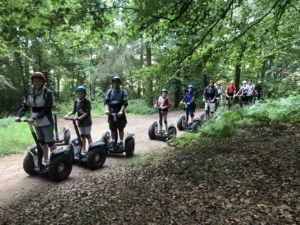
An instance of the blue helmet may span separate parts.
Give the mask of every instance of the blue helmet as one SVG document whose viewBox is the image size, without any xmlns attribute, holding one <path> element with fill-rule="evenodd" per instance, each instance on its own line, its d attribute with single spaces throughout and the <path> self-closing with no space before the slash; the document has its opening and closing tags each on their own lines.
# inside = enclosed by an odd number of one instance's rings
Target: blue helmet
<svg viewBox="0 0 300 225">
<path fill-rule="evenodd" d="M 83 86 L 79 86 L 76 88 L 76 92 L 82 92 L 86 94 L 86 88 Z"/>
<path fill-rule="evenodd" d="M 163 89 L 162 88 L 161 93 L 164 92 L 168 93 L 168 90 L 167 89 Z"/>
<path fill-rule="evenodd" d="M 190 88 L 194 89 L 194 86 L 192 85 L 188 85 L 188 88 Z"/>
</svg>

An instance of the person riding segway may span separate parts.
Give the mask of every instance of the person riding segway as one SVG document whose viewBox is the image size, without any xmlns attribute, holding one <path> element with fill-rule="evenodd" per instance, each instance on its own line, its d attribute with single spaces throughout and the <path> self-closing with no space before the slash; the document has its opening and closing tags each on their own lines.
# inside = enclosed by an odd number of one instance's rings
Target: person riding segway
<svg viewBox="0 0 300 225">
<path fill-rule="evenodd" d="M 209 85 L 204 89 L 203 94 L 203 102 L 205 102 L 205 106 L 206 118 L 208 120 L 210 115 L 215 113 L 215 106 L 216 100 L 218 93 L 217 89 L 215 88 L 214 83 L 211 79 L 209 82 Z"/>
<path fill-rule="evenodd" d="M 226 90 L 225 88 L 226 102 L 225 110 L 228 111 L 229 111 L 231 107 L 233 99 L 234 99 L 236 92 L 236 87 L 234 86 L 234 82 L 233 80 L 229 82 L 229 86 L 227 86 Z"/>
<path fill-rule="evenodd" d="M 149 128 L 148 133 L 150 139 L 155 139 L 170 140 L 171 138 L 176 136 L 177 132 L 175 127 L 172 123 L 168 128 L 167 115 L 169 106 L 170 108 L 171 106 L 171 102 L 168 96 L 167 97 L 168 90 L 166 89 L 162 89 L 161 94 L 154 105 L 154 107 L 158 109 L 159 115 L 159 128 L 158 130 L 158 125 L 156 121 L 151 124 Z M 163 126 L 162 121 L 163 120 L 165 126 L 165 130 L 163 130 Z"/>
<path fill-rule="evenodd" d="M 128 134 L 125 140 L 125 148 L 124 145 L 124 129 L 127 123 L 127 121 L 125 113 L 125 109 L 128 105 L 127 96 L 127 91 L 120 88 L 121 80 L 119 76 L 114 76 L 112 79 L 112 88 L 107 91 L 104 103 L 105 107 L 105 112 L 108 116 L 109 128 L 111 132 L 111 141 L 108 145 L 107 153 L 121 153 L 125 152 L 127 157 L 132 157 L 134 153 L 134 148 L 135 144 L 133 134 Z M 102 137 L 110 135 L 105 133 Z M 120 141 L 118 144 L 118 135 L 120 137 Z"/>
<path fill-rule="evenodd" d="M 196 95 L 195 97 L 194 86 L 192 85 L 188 85 L 188 91 L 183 98 L 180 103 L 185 105 L 184 109 L 185 113 L 185 114 L 180 116 L 177 122 L 177 126 L 178 130 L 182 131 L 183 130 L 193 131 L 193 132 L 197 130 L 200 125 L 200 124 L 203 119 L 203 115 L 198 116 L 200 117 L 194 118 L 195 115 L 194 115 L 196 107 L 195 101 Z M 189 124 L 189 115 L 191 117 L 191 121 Z"/>
<path fill-rule="evenodd" d="M 68 150 L 60 148 L 58 150 L 54 139 L 54 123 L 52 109 L 54 105 L 54 100 L 52 92 L 45 86 L 45 77 L 43 73 L 39 72 L 34 72 L 31 76 L 33 87 L 29 90 L 28 94 L 23 102 L 23 107 L 19 110 L 18 115 L 15 119 L 16 122 L 21 122 L 21 118 L 31 108 L 32 110 L 30 118 L 23 121 L 28 123 L 30 129 L 36 145 L 29 147 L 28 152 L 24 160 L 23 165 L 24 171 L 30 175 L 41 173 L 49 174 L 50 178 L 56 181 L 60 181 L 66 179 L 72 171 L 72 163 L 67 154 Z M 49 147 L 51 152 L 49 159 Z M 35 132 L 32 127 L 33 126 L 35 127 Z"/>
</svg>

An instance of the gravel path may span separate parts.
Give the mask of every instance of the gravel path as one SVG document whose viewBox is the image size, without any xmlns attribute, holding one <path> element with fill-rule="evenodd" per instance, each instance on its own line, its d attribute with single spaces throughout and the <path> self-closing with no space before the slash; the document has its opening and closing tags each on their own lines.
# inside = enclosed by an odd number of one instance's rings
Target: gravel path
<svg viewBox="0 0 300 225">
<path fill-rule="evenodd" d="M 0 207 L 23 197 L 22 196 L 27 195 L 31 192 L 35 192 L 48 189 L 56 185 L 56 183 L 52 181 L 46 176 L 41 175 L 37 176 L 28 176 L 24 171 L 22 166 L 26 151 L 24 153 L 7 156 L 0 158 Z M 135 157 L 140 157 L 154 150 L 162 149 L 166 144 L 165 142 L 157 140 L 150 140 L 148 136 L 148 129 L 151 123 L 158 120 L 158 114 L 153 115 L 128 117 L 128 123 L 125 132 L 134 133 L 135 143 Z M 121 155 L 114 155 L 108 157 L 102 169 L 92 171 L 82 165 L 77 164 L 73 166 L 72 172 L 67 180 L 62 182 L 67 182 L 74 179 L 79 179 L 83 176 L 88 176 L 96 174 L 100 175 L 125 164 L 129 159 L 125 158 L 125 154 Z M 106 116 L 102 116 L 100 117 L 93 117 L 92 137 L 94 141 L 99 140 L 101 136 L 105 131 L 109 130 Z M 71 132 L 71 137 L 75 137 L 75 132 L 72 126 L 72 122 L 58 118 L 59 130 L 61 133 L 63 125 L 68 125 Z M 168 113 L 168 122 L 176 124 L 179 117 L 184 111 L 176 111 Z M 177 130 L 177 135 L 181 135 L 183 133 Z M 198 116 L 199 112 L 195 115 Z"/>
</svg>

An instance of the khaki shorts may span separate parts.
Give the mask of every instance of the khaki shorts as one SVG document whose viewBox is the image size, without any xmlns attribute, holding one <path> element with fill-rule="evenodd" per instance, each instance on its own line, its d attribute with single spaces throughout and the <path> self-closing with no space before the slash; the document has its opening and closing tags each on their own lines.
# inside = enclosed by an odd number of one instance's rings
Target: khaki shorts
<svg viewBox="0 0 300 225">
<path fill-rule="evenodd" d="M 215 105 L 215 103 L 209 103 L 205 102 L 205 111 L 209 111 L 208 110 L 211 112 L 215 112 L 216 103 Z"/>
</svg>

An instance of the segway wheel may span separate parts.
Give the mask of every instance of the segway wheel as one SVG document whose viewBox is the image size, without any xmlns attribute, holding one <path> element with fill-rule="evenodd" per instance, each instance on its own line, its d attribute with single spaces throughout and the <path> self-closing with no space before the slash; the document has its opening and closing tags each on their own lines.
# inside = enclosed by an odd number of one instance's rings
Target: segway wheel
<svg viewBox="0 0 300 225">
<path fill-rule="evenodd" d="M 155 133 L 155 126 L 154 128 L 153 124 L 151 124 L 148 130 L 148 135 L 151 140 L 155 139 L 156 138 Z"/>
<path fill-rule="evenodd" d="M 67 130 L 65 133 L 64 140 L 64 144 L 67 145 L 69 144 L 71 137 L 70 130 Z"/>
<path fill-rule="evenodd" d="M 48 172 L 51 179 L 55 181 L 62 181 L 68 178 L 72 170 L 72 161 L 69 156 L 64 154 L 65 155 L 59 155 L 52 159 L 49 166 L 49 172 Z"/>
<path fill-rule="evenodd" d="M 107 138 L 106 138 L 103 136 L 102 136 L 99 141 L 105 143 L 105 147 L 106 157 L 109 153 L 108 148 L 108 143 L 106 142 L 108 142 Z"/>
<path fill-rule="evenodd" d="M 26 173 L 30 175 L 35 175 L 36 173 L 34 169 L 34 163 L 32 155 L 28 153 L 25 157 L 23 163 L 23 168 Z"/>
<path fill-rule="evenodd" d="M 199 129 L 200 125 L 198 121 L 197 122 L 193 122 L 191 126 L 191 130 L 194 132 L 195 132 Z"/>
<path fill-rule="evenodd" d="M 98 148 L 91 150 L 88 154 L 87 163 L 88 167 L 93 170 L 98 169 L 102 167 L 106 160 L 106 150 L 102 148 Z"/>
<path fill-rule="evenodd" d="M 168 129 L 168 140 L 172 140 L 171 139 L 176 137 L 177 133 L 177 131 L 175 127 L 171 127 L 173 128 Z"/>
<path fill-rule="evenodd" d="M 180 117 L 177 122 L 177 126 L 178 130 L 182 131 L 184 129 L 182 125 L 182 117 Z"/>
<path fill-rule="evenodd" d="M 130 138 L 125 144 L 125 151 L 126 157 L 133 157 L 134 153 L 135 146 L 135 142 L 134 138 Z"/>
</svg>

